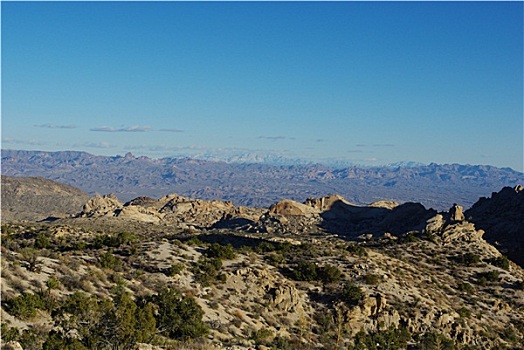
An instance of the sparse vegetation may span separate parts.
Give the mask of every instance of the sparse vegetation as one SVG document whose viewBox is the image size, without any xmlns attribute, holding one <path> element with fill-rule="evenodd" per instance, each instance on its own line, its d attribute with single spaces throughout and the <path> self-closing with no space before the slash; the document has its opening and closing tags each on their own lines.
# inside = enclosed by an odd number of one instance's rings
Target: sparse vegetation
<svg viewBox="0 0 524 350">
<path fill-rule="evenodd" d="M 497 271 L 492 270 L 490 271 L 477 273 L 477 275 L 478 283 L 482 286 L 484 286 L 490 283 L 498 282 L 500 278 L 500 273 Z"/>
<path fill-rule="evenodd" d="M 209 258 L 220 259 L 224 259 L 228 260 L 233 259 L 236 257 L 236 253 L 234 249 L 231 244 L 226 245 L 222 245 L 217 243 L 212 243 L 206 252 L 206 256 Z"/>
<path fill-rule="evenodd" d="M 463 282 L 458 285 L 458 290 L 462 292 L 464 292 L 469 294 L 473 292 L 474 290 L 473 286 L 470 284 L 466 282 Z"/>
<path fill-rule="evenodd" d="M 150 299 L 158 306 L 158 315 L 155 317 L 159 327 L 164 330 L 172 339 L 182 339 L 197 338 L 203 336 L 208 332 L 208 327 L 202 322 L 203 312 L 201 308 L 193 298 L 187 297 L 182 295 L 176 290 L 165 288 L 157 295 Z"/>
<path fill-rule="evenodd" d="M 349 244 L 346 250 L 352 254 L 356 255 L 360 257 L 364 257 L 368 256 L 368 254 L 365 248 L 357 244 Z"/>
<path fill-rule="evenodd" d="M 467 266 L 474 266 L 480 263 L 481 260 L 479 255 L 469 252 L 468 253 L 461 255 L 459 258 L 460 263 L 461 263 Z"/>
<path fill-rule="evenodd" d="M 208 286 L 217 279 L 220 269 L 222 266 L 222 260 L 215 258 L 212 259 L 208 258 L 201 258 L 197 263 L 193 269 L 195 276 L 196 281 L 204 286 Z"/>
<path fill-rule="evenodd" d="M 428 332 L 423 336 L 419 346 L 421 350 L 455 350 L 455 345 L 453 341 L 447 337 L 439 333 L 433 332 Z"/>
<path fill-rule="evenodd" d="M 501 257 L 493 258 L 488 260 L 490 264 L 494 266 L 499 267 L 505 270 L 509 270 L 510 266 L 510 264 L 508 258 L 505 256 L 499 256 Z"/>
<path fill-rule="evenodd" d="M 382 280 L 382 278 L 380 275 L 376 274 L 366 274 L 364 277 L 364 281 L 366 284 L 375 285 L 379 284 Z"/>
<path fill-rule="evenodd" d="M 343 286 L 342 290 L 340 294 L 340 299 L 346 303 L 347 305 L 352 306 L 358 305 L 359 301 L 360 302 L 364 295 L 361 288 L 359 286 L 352 282 L 346 282 Z"/>
<path fill-rule="evenodd" d="M 47 234 L 46 234 L 42 232 L 38 234 L 35 239 L 34 246 L 35 249 L 44 249 L 49 247 L 51 243 L 50 239 Z"/>
<path fill-rule="evenodd" d="M 42 310 L 46 310 L 46 302 L 42 295 L 38 294 L 28 293 L 24 293 L 19 296 L 7 301 L 7 310 L 13 315 L 20 318 L 25 320 L 30 319 L 36 316 L 38 309 Z"/>
<path fill-rule="evenodd" d="M 56 226 L 46 224 L 2 226 L 2 237 L 9 236 L 2 244 L 3 311 L 27 324 L 27 329 L 20 330 L 2 322 L 2 338 L 19 341 L 25 349 L 133 349 L 138 342 L 157 345 L 167 349 L 206 349 L 219 342 L 225 346 L 263 347 L 278 350 L 303 348 L 346 349 L 405 349 L 408 343 L 419 349 L 474 349 L 470 344 L 452 343 L 450 325 L 457 325 L 481 348 L 516 347 L 524 338 L 524 327 L 520 322 L 520 298 L 524 285 L 521 268 L 512 267 L 503 272 L 507 260 L 503 257 L 493 259 L 493 250 L 483 250 L 484 241 L 477 241 L 473 251 L 466 240 L 443 244 L 445 229 L 435 234 L 437 243 L 416 238 L 421 235 L 412 231 L 400 245 L 393 239 L 372 239 L 357 243 L 319 232 L 301 235 L 274 233 L 257 234 L 201 229 L 197 238 L 176 227 L 133 223 L 115 227 L 76 227 L 71 224 Z M 404 327 L 410 325 L 411 335 Z M 445 323 L 451 317 L 454 323 Z"/>
<path fill-rule="evenodd" d="M 362 331 L 356 334 L 353 345 L 348 348 L 350 350 L 377 350 L 381 349 L 396 350 L 407 349 L 407 343 L 411 337 L 410 333 L 403 327 L 399 328 L 391 327 L 386 330 L 370 333 L 366 333 Z"/>
<path fill-rule="evenodd" d="M 118 271 L 121 269 L 122 265 L 122 261 L 113 254 L 112 250 L 110 250 L 105 253 L 101 255 L 99 259 L 99 263 L 100 267 L 113 270 Z"/>
</svg>

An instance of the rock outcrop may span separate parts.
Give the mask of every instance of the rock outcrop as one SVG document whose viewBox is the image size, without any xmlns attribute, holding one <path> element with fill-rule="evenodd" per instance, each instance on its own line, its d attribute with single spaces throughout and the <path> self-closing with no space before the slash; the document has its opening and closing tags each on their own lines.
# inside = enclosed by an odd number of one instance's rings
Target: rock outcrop
<svg viewBox="0 0 524 350">
<path fill-rule="evenodd" d="M 504 254 L 516 263 L 524 267 L 524 189 L 522 185 L 518 185 L 513 188 L 509 187 L 505 187 L 501 191 L 492 193 L 491 198 L 481 198 L 469 209 L 465 213 L 466 219 L 475 224 L 476 228 L 485 230 L 484 239 L 495 246 Z"/>
<path fill-rule="evenodd" d="M 102 196 L 98 195 L 91 198 L 83 207 L 82 211 L 78 216 L 85 217 L 91 217 L 112 216 L 116 216 L 115 211 L 121 209 L 123 205 L 114 194 L 110 194 Z"/>
<path fill-rule="evenodd" d="M 455 202 L 452 207 L 451 207 L 449 211 L 450 219 L 453 222 L 459 222 L 465 220 L 464 212 L 463 211 L 463 207 L 458 205 Z"/>
<path fill-rule="evenodd" d="M 82 217 L 117 217 L 121 219 L 125 219 L 143 222 L 156 223 L 165 223 L 178 225 L 182 227 L 189 227 L 210 228 L 218 222 L 227 218 L 231 219 L 246 216 L 253 215 L 249 210 L 243 210 L 234 206 L 232 202 L 215 200 L 209 201 L 188 198 L 174 194 L 165 196 L 157 200 L 147 197 L 138 197 L 124 204 L 122 204 L 114 194 L 102 196 L 98 195 L 90 199 L 84 206 L 82 212 L 77 216 Z"/>
<path fill-rule="evenodd" d="M 277 203 L 276 203 L 269 207 L 269 213 L 272 214 L 288 216 L 298 216 L 314 214 L 318 214 L 320 211 L 317 209 L 305 204 L 290 200 L 283 200 Z"/>
</svg>

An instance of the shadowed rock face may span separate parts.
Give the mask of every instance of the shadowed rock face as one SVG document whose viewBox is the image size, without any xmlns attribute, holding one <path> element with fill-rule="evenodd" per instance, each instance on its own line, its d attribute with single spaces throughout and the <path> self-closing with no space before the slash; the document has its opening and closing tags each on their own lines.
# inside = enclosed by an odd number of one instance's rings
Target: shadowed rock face
<svg viewBox="0 0 524 350">
<path fill-rule="evenodd" d="M 35 177 L 22 178 L 1 176 L 1 186 L 2 220 L 23 220 L 36 221 L 43 220 L 51 216 L 60 217 L 71 215 L 79 212 L 89 198 L 87 194 L 74 187 L 62 184 L 46 179 Z"/>
<path fill-rule="evenodd" d="M 437 213 L 434 209 L 427 209 L 422 205 L 418 203 L 406 203 L 396 206 L 391 209 L 383 207 L 367 206 L 355 206 L 342 201 L 338 201 L 333 204 L 330 209 L 321 214 L 323 221 L 321 226 L 329 232 L 352 238 L 356 237 L 362 234 L 372 234 L 376 236 L 386 233 L 397 235 L 413 230 L 421 229 L 426 225 L 426 221 Z"/>
<path fill-rule="evenodd" d="M 519 185 L 513 188 L 509 187 L 505 187 L 501 191 L 492 193 L 491 198 L 480 198 L 465 214 L 467 220 L 474 223 L 477 229 L 485 230 L 484 239 L 495 246 L 512 260 L 521 266 L 524 266 L 524 192 L 523 187 Z"/>
</svg>

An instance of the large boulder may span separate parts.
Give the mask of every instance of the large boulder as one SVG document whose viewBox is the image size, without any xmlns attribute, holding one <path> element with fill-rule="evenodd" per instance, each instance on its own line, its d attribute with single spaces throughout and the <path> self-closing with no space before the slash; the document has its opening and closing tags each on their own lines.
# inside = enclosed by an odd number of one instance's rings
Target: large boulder
<svg viewBox="0 0 524 350">
<path fill-rule="evenodd" d="M 81 217 L 91 217 L 110 216 L 114 216 L 117 209 L 121 209 L 123 205 L 118 199 L 115 194 L 109 194 L 104 196 L 96 195 L 93 197 L 84 205 L 81 213 L 80 214 Z"/>
<path fill-rule="evenodd" d="M 463 211 L 463 207 L 454 203 L 452 207 L 450 208 L 449 212 L 450 216 L 450 220 L 453 222 L 459 222 L 465 220 L 464 212 Z"/>
<path fill-rule="evenodd" d="M 296 216 L 312 214 L 320 212 L 319 210 L 308 205 L 304 204 L 291 200 L 286 199 L 276 203 L 272 205 L 269 209 L 269 213 L 272 214 L 282 215 L 289 216 Z"/>
</svg>

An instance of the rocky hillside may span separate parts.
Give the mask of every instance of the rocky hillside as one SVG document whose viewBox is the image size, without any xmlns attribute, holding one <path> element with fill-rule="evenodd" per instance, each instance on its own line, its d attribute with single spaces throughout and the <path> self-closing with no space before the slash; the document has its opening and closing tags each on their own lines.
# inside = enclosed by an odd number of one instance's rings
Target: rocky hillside
<svg viewBox="0 0 524 350">
<path fill-rule="evenodd" d="M 1 213 L 3 221 L 14 220 L 27 220 L 36 221 L 55 216 L 65 216 L 78 213 L 82 207 L 89 198 L 87 194 L 74 187 L 37 177 L 22 178 L 1 176 Z"/>
<path fill-rule="evenodd" d="M 231 201 L 236 205 L 267 207 L 275 202 L 285 199 L 301 201 L 310 196 L 320 197 L 335 193 L 356 204 L 366 204 L 388 198 L 400 203 L 415 202 L 439 210 L 446 210 L 453 201 L 465 207 L 471 206 L 477 199 L 501 188 L 524 182 L 524 174 L 507 168 L 502 169 L 490 166 L 449 164 L 445 165 L 432 164 L 424 166 L 402 167 L 352 167 L 339 169 L 320 165 L 277 166 L 258 164 L 225 163 L 190 159 L 151 159 L 147 157 L 136 157 L 131 154 L 112 157 L 97 156 L 83 152 L 51 152 L 2 150 L 2 174 L 12 176 L 38 176 L 75 186 L 92 195 L 99 193 L 114 193 L 121 201 L 128 201 L 138 196 L 160 197 L 168 193 L 177 193 L 186 197 Z"/>
<path fill-rule="evenodd" d="M 476 227 L 485 231 L 484 239 L 495 246 L 510 258 L 521 266 L 524 266 L 524 188 L 520 185 L 513 188 L 507 187 L 498 192 L 493 192 L 490 198 L 482 198 L 466 211 L 466 216 Z"/>
<path fill-rule="evenodd" d="M 363 206 L 353 204 L 339 196 L 311 198 L 301 203 L 284 199 L 266 208 L 237 207 L 230 202 L 197 200 L 173 194 L 156 199 L 141 196 L 123 204 L 113 195 L 92 197 L 74 216 L 43 223 L 2 223 L 2 341 L 27 349 L 298 349 L 520 349 L 524 343 L 524 271 L 483 239 L 489 232 L 466 220 L 478 215 L 473 209 L 493 212 L 487 205 L 477 205 L 464 213 L 462 207 L 454 205 L 447 211 L 436 212 L 419 204 L 382 201 Z M 521 223 L 523 217 L 507 213 L 515 209 L 507 201 L 504 213 Z M 505 189 L 489 200 L 511 197 Z"/>
</svg>

